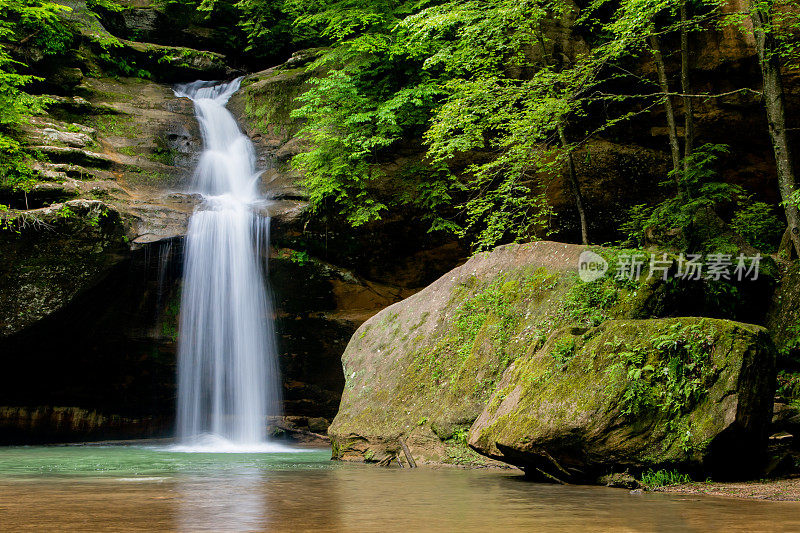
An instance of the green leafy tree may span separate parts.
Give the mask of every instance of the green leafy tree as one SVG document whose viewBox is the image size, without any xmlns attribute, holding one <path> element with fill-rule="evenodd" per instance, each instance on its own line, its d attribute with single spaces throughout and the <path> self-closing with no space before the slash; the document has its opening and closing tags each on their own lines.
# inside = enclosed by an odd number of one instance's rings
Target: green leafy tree
<svg viewBox="0 0 800 533">
<path fill-rule="evenodd" d="M 61 23 L 58 13 L 68 9 L 60 4 L 37 0 L 0 0 L 0 185 L 26 189 L 33 181 L 34 173 L 29 166 L 29 158 L 15 138 L 17 127 L 27 115 L 40 113 L 48 100 L 34 96 L 24 91 L 24 87 L 33 81 L 41 79 L 26 72 L 26 65 L 14 56 L 21 45 L 36 46 L 45 54 L 57 54 L 63 51 L 71 36 Z"/>
<path fill-rule="evenodd" d="M 305 126 L 300 133 L 311 141 L 312 150 L 296 157 L 293 163 L 302 170 L 313 208 L 319 213 L 326 208 L 344 216 L 354 225 L 360 225 L 379 218 L 388 207 L 375 187 L 380 175 L 379 165 L 402 140 L 421 135 L 430 116 L 430 111 L 443 92 L 433 77 L 421 70 L 421 62 L 409 56 L 402 43 L 392 37 L 393 28 L 409 11 L 411 3 L 391 2 L 360 3 L 346 1 L 323 4 L 297 2 L 293 7 L 299 15 L 295 25 L 316 31 L 334 46 L 309 68 L 326 70 L 327 74 L 313 81 L 314 86 L 299 98 L 301 105 L 292 115 L 304 120 Z M 421 204 L 433 210 L 440 201 L 449 202 L 448 186 L 449 176 L 444 169 L 431 167 L 424 173 L 432 182 L 412 183 L 422 189 L 419 195 L 404 194 L 400 198 L 407 202 Z"/>
<path fill-rule="evenodd" d="M 558 1 L 522 1 L 497 0 L 490 2 L 456 1 L 429 8 L 404 20 L 400 31 L 414 54 L 424 59 L 424 69 L 445 78 L 446 100 L 437 108 L 425 138 L 433 161 L 444 164 L 468 152 L 489 155 L 488 161 L 471 164 L 465 171 L 468 198 L 462 205 L 465 217 L 461 235 L 470 235 L 477 250 L 489 249 L 500 242 L 528 240 L 547 233 L 552 211 L 546 200 L 545 189 L 554 169 L 564 164 L 564 156 L 570 153 L 568 147 L 559 145 L 559 132 L 572 109 L 569 87 L 555 63 L 545 27 L 547 21 L 568 16 L 568 6 Z M 580 204 L 579 190 L 573 186 L 573 190 Z"/>
</svg>

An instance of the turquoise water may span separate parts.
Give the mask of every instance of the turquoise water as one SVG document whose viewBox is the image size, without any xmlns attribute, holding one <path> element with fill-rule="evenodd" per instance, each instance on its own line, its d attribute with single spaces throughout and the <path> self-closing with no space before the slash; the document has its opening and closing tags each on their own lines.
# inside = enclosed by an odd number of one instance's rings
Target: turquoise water
<svg viewBox="0 0 800 533">
<path fill-rule="evenodd" d="M 0 530 L 5 531 L 359 531 L 369 532 L 448 531 L 537 531 L 560 532 L 589 531 L 637 532 L 664 531 L 800 531 L 800 504 L 652 493 L 632 494 L 626 490 L 597 487 L 548 485 L 528 482 L 516 471 L 445 468 L 390 469 L 374 466 L 329 461 L 330 450 L 322 449 L 292 453 L 246 454 L 179 453 L 152 446 L 61 446 L 0 448 Z"/>
<path fill-rule="evenodd" d="M 6 479 L 67 477 L 72 478 L 97 478 L 145 476 L 206 475 L 220 476 L 243 471 L 268 471 L 329 469 L 337 464 L 330 461 L 330 449 L 315 449 L 303 450 L 292 453 L 185 453 L 169 451 L 167 446 L 84 446 L 16 447 L 0 448 L 0 475 Z"/>
</svg>

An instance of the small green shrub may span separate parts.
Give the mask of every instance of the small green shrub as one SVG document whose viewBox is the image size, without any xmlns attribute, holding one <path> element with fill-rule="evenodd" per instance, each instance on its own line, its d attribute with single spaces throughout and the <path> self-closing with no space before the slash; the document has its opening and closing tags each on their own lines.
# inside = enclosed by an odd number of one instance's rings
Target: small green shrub
<svg viewBox="0 0 800 533">
<path fill-rule="evenodd" d="M 655 471 L 651 469 L 641 475 L 641 482 L 645 487 L 650 488 L 664 487 L 666 486 L 683 484 L 692 482 L 691 476 L 679 472 L 675 470 L 667 470 L 663 469 Z"/>
<path fill-rule="evenodd" d="M 604 277 L 589 283 L 578 283 L 569 290 L 565 303 L 565 308 L 570 318 L 575 319 L 588 326 L 597 326 L 608 318 L 607 311 L 617 303 L 619 296 L 619 288 L 614 279 Z"/>
<path fill-rule="evenodd" d="M 719 235 L 703 236 L 703 228 L 695 228 L 696 215 L 703 209 L 712 209 L 738 202 L 745 198 L 744 191 L 741 187 L 720 180 L 718 169 L 720 157 L 730 151 L 726 145 L 706 144 L 697 148 L 688 159 L 688 170 L 670 171 L 668 180 L 661 183 L 663 187 L 673 188 L 676 192 L 673 196 L 651 207 L 642 204 L 633 206 L 629 211 L 628 220 L 619 228 L 625 237 L 624 243 L 630 246 L 641 247 L 649 244 L 654 237 L 660 245 L 686 251 L 691 244 L 700 247 L 696 251 L 712 251 L 728 245 L 727 241 L 711 242 L 711 238 L 719 240 Z"/>
<path fill-rule="evenodd" d="M 469 433 L 469 427 L 460 427 L 455 430 L 450 440 L 455 443 L 465 446 L 467 446 L 468 439 Z"/>
<path fill-rule="evenodd" d="M 572 358 L 575 354 L 576 350 L 576 345 L 574 337 L 567 339 L 561 339 L 555 342 L 551 351 L 551 355 L 555 361 L 558 367 L 563 368 Z"/>
<path fill-rule="evenodd" d="M 772 206 L 763 202 L 755 202 L 742 208 L 735 213 L 730 225 L 732 229 L 743 237 L 753 246 L 766 253 L 774 253 L 778 248 L 783 233 L 785 229 L 785 224 L 775 214 Z"/>
<path fill-rule="evenodd" d="M 776 395 L 791 404 L 800 404 L 800 373 L 799 373 L 782 370 L 777 373 L 777 380 Z"/>
</svg>

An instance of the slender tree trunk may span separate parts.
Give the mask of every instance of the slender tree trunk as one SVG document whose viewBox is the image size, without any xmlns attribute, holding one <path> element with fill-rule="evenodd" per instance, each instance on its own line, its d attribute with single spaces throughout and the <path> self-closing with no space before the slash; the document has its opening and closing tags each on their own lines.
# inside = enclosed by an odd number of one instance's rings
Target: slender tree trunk
<svg viewBox="0 0 800 533">
<path fill-rule="evenodd" d="M 763 78 L 763 91 L 770 135 L 774 151 L 779 189 L 784 206 L 790 234 L 796 251 L 800 256 L 800 211 L 791 201 L 792 194 L 796 189 L 796 181 L 789 138 L 786 127 L 786 115 L 785 100 L 779 60 L 773 53 L 775 49 L 774 38 L 769 32 L 771 1 L 766 10 L 760 9 L 755 2 L 751 2 L 751 17 L 753 22 L 755 39 Z"/>
<path fill-rule="evenodd" d="M 686 95 L 691 94 L 690 72 L 689 59 L 690 55 L 689 50 L 689 39 L 687 23 L 688 15 L 688 0 L 682 0 L 680 8 L 681 30 L 681 82 L 682 92 Z M 685 125 L 684 142 L 684 173 L 688 172 L 689 156 L 692 154 L 695 134 L 693 103 L 692 98 L 684 95 L 683 100 Z"/>
<path fill-rule="evenodd" d="M 558 132 L 561 144 L 564 149 L 568 149 L 567 156 L 568 178 L 575 202 L 579 215 L 581 230 L 581 238 L 584 245 L 589 245 L 587 214 L 586 216 L 584 201 L 577 178 L 576 170 L 572 150 L 568 148 L 566 136 L 562 127 L 558 127 Z"/>
<path fill-rule="evenodd" d="M 677 129 L 674 109 L 671 98 L 669 95 L 670 91 L 664 62 L 660 47 L 660 44 L 657 36 L 651 35 L 649 39 L 657 68 L 660 88 L 664 94 L 665 98 L 664 102 L 667 118 L 670 146 L 673 163 L 673 168 L 676 173 L 676 184 L 678 180 L 677 172 L 679 171 L 681 158 L 679 142 L 678 143 Z"/>
</svg>

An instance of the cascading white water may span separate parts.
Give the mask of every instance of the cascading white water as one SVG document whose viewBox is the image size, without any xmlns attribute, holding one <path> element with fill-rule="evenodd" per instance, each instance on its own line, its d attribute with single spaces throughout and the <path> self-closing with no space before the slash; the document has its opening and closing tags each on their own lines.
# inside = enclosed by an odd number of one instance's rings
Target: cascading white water
<svg viewBox="0 0 800 533">
<path fill-rule="evenodd" d="M 254 213 L 253 207 L 260 200 L 253 147 L 225 106 L 240 84 L 240 79 L 229 83 L 195 82 L 177 87 L 175 93 L 193 100 L 204 144 L 204 149 L 193 177 L 193 191 L 203 194 L 203 201 L 191 217 L 187 232 L 179 330 L 177 430 L 180 448 L 189 451 L 270 451 L 266 437 L 266 416 L 280 414 L 279 377 L 269 287 L 262 269 L 261 252 L 268 244 L 269 219 Z"/>
</svg>

